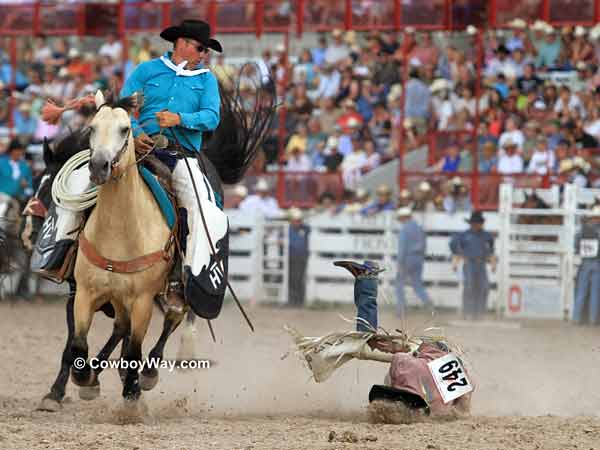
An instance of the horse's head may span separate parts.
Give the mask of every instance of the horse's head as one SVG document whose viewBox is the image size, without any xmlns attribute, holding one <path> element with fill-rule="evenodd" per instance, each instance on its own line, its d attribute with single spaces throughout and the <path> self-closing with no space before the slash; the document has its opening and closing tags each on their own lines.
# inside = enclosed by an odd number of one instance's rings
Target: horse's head
<svg viewBox="0 0 600 450">
<path fill-rule="evenodd" d="M 97 111 L 89 126 L 90 132 L 90 141 L 91 159 L 89 165 L 91 181 L 98 185 L 106 183 L 110 178 L 112 172 L 119 164 L 128 147 L 131 136 L 131 128 L 130 115 L 138 106 L 140 97 L 136 94 L 126 98 L 119 99 L 115 101 L 111 100 L 106 101 L 102 92 L 98 91 L 95 96 L 95 100 Z"/>
</svg>

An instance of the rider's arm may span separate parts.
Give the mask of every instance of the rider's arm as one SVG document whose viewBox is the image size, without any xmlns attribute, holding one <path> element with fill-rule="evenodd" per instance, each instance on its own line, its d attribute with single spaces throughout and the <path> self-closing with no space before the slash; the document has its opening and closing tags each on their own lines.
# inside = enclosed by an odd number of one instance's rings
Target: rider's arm
<svg viewBox="0 0 600 450">
<path fill-rule="evenodd" d="M 196 112 L 191 112 L 187 113 L 183 112 L 178 113 L 181 119 L 180 127 L 198 131 L 210 131 L 216 129 L 220 120 L 220 98 L 217 80 L 213 74 L 209 72 L 204 75 L 206 79 L 204 85 L 205 89 L 201 92 L 200 106 L 200 110 Z"/>
</svg>

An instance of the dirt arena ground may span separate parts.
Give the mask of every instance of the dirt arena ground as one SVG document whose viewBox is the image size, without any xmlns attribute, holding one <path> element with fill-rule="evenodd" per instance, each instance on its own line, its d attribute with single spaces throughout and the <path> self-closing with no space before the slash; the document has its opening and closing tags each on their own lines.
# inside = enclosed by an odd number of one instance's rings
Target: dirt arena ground
<svg viewBox="0 0 600 450">
<path fill-rule="evenodd" d="M 254 450 L 275 449 L 450 449 L 454 450 L 533 449 L 600 449 L 600 391 L 597 384 L 600 373 L 600 329 L 572 326 L 558 322 L 484 323 L 474 327 L 453 320 L 455 316 L 440 314 L 435 324 L 443 326 L 445 335 L 463 347 L 477 385 L 473 400 L 472 417 L 464 420 L 397 425 L 369 424 L 366 411 L 368 388 L 382 381 L 387 367 L 377 362 L 352 362 L 338 370 L 328 382 L 316 385 L 309 377 L 309 372 L 295 355 L 284 356 L 291 348 L 291 341 L 283 329 L 284 324 L 291 324 L 307 335 L 320 335 L 330 331 L 348 329 L 338 315 L 352 316 L 352 308 L 321 311 L 257 307 L 249 309 L 257 330 L 251 335 L 234 306 L 228 305 L 214 324 L 218 343 L 212 343 L 205 324 L 199 326 L 197 338 L 198 356 L 216 361 L 211 368 L 184 372 L 163 372 L 155 390 L 143 394 L 146 411 L 134 416 L 143 422 L 130 424 L 131 415 L 123 409 L 117 372 L 112 370 L 101 375 L 102 395 L 91 403 L 80 400 L 76 388 L 68 387 L 69 400 L 58 414 L 34 410 L 54 379 L 65 333 L 63 304 L 48 304 L 0 304 L 0 450 L 135 449 L 151 450 L 234 449 Z M 110 333 L 111 322 L 97 315 L 90 338 L 91 351 L 95 352 Z M 417 330 L 433 324 L 417 314 L 408 323 L 409 329 Z M 149 342 L 158 337 L 162 316 L 154 315 Z M 179 332 L 167 346 L 167 357 L 175 357 L 179 341 Z M 380 323 L 390 328 L 398 325 L 390 311 L 383 314 Z"/>
</svg>

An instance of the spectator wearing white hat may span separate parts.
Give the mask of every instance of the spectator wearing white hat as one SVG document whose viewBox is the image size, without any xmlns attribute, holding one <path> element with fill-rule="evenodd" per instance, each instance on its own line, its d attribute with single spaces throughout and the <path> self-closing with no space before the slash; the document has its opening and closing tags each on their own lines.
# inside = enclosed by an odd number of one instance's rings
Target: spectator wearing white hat
<svg viewBox="0 0 600 450">
<path fill-rule="evenodd" d="M 572 65 L 576 65 L 579 61 L 584 64 L 592 59 L 594 55 L 594 49 L 586 38 L 586 29 L 579 25 L 575 27 L 573 34 L 574 39 L 570 44 L 570 60 Z"/>
<path fill-rule="evenodd" d="M 555 66 L 561 53 L 562 47 L 562 41 L 557 35 L 556 31 L 550 24 L 544 24 L 544 30 L 545 36 L 542 42 L 534 42 L 537 51 L 536 66 L 539 67 L 551 68 Z"/>
<path fill-rule="evenodd" d="M 230 194 L 225 196 L 225 209 L 235 209 L 239 208 L 241 203 L 248 195 L 248 190 L 243 184 L 237 184 L 230 193 Z"/>
<path fill-rule="evenodd" d="M 498 159 L 497 171 L 501 174 L 506 175 L 522 173 L 524 169 L 524 165 L 522 157 L 517 152 L 517 143 L 509 138 L 504 141 L 503 150 Z"/>
<path fill-rule="evenodd" d="M 510 116 L 506 119 L 505 126 L 505 131 L 500 135 L 499 142 L 499 146 L 501 150 L 500 154 L 504 148 L 507 141 L 511 141 L 515 144 L 518 151 L 522 151 L 525 140 L 523 133 L 519 128 L 519 119 L 515 116 Z"/>
<path fill-rule="evenodd" d="M 325 58 L 325 63 L 330 64 L 336 64 L 343 60 L 347 59 L 350 55 L 350 50 L 348 46 L 343 39 L 343 34 L 342 30 L 338 29 L 334 29 L 331 34 L 333 41 L 327 47 L 324 58 Z"/>
<path fill-rule="evenodd" d="M 239 208 L 240 210 L 248 213 L 261 215 L 268 219 L 275 219 L 281 217 L 281 211 L 276 199 L 269 194 L 269 185 L 264 178 L 259 179 L 254 188 L 255 193 L 249 196 L 240 203 Z"/>
<path fill-rule="evenodd" d="M 447 190 L 446 188 L 447 194 L 443 200 L 443 206 L 445 211 L 450 214 L 453 214 L 457 212 L 466 212 L 471 211 L 472 207 L 468 190 L 461 178 L 457 176 L 449 180 Z"/>
<path fill-rule="evenodd" d="M 288 292 L 289 300 L 289 305 L 295 307 L 302 307 L 305 301 L 306 287 L 306 272 L 309 254 L 309 241 L 310 229 L 307 225 L 303 223 L 303 215 L 301 210 L 297 208 L 291 208 L 288 212 L 288 217 L 290 222 L 289 233 L 289 288 Z"/>
<path fill-rule="evenodd" d="M 353 145 L 353 149 L 352 152 L 345 156 L 341 164 L 342 178 L 346 189 L 354 189 L 360 181 L 362 170 L 367 164 L 367 157 L 363 147 L 362 142 L 357 142 L 358 145 Z"/>
<path fill-rule="evenodd" d="M 431 97 L 431 106 L 433 114 L 433 118 L 437 123 L 437 130 L 447 130 L 449 126 L 452 117 L 455 113 L 454 105 L 450 97 L 451 84 L 445 79 L 441 78 L 435 80 L 430 87 Z"/>
<path fill-rule="evenodd" d="M 426 247 L 426 235 L 422 228 L 412 217 L 412 210 L 408 207 L 403 207 L 396 210 L 396 216 L 401 224 L 398 236 L 396 291 L 397 296 L 396 309 L 397 316 L 401 318 L 405 318 L 406 308 L 406 301 L 404 289 L 407 283 L 412 286 L 417 296 L 429 310 L 433 311 L 433 305 L 431 300 L 424 287 L 422 278 Z"/>
<path fill-rule="evenodd" d="M 526 172 L 539 175 L 545 175 L 551 173 L 555 163 L 555 159 L 554 152 L 548 148 L 546 138 L 541 137 L 536 140 L 536 144 Z"/>
<path fill-rule="evenodd" d="M 432 212 L 436 210 L 436 207 L 433 200 L 434 196 L 433 190 L 431 184 L 426 180 L 420 182 L 417 188 L 414 193 L 414 202 L 412 207 L 413 211 L 428 212 Z"/>
</svg>

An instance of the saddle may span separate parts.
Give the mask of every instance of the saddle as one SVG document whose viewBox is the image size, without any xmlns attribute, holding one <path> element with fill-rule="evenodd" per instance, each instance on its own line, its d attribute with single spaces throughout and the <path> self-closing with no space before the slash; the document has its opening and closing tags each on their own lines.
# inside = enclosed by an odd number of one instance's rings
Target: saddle
<svg viewBox="0 0 600 450">
<path fill-rule="evenodd" d="M 87 240 L 82 231 L 93 208 L 89 209 L 79 228 L 79 238 L 73 242 L 66 248 L 58 248 L 53 254 L 55 263 L 51 264 L 52 269 L 40 271 L 39 275 L 52 281 L 59 283 L 72 277 L 77 253 L 79 248 L 93 264 L 105 270 L 121 273 L 131 273 L 144 270 L 161 260 L 170 260 L 170 248 L 174 243 L 179 247 L 179 228 L 177 201 L 172 189 L 170 172 L 166 166 L 156 158 L 151 155 L 144 159 L 145 164 L 137 166 L 140 174 L 155 198 L 157 205 L 160 209 L 167 224 L 171 230 L 171 237 L 163 249 L 128 261 L 114 261 L 100 256 L 91 243 Z"/>
</svg>

